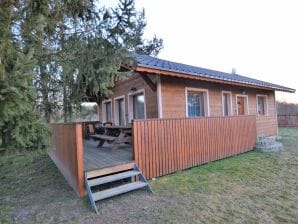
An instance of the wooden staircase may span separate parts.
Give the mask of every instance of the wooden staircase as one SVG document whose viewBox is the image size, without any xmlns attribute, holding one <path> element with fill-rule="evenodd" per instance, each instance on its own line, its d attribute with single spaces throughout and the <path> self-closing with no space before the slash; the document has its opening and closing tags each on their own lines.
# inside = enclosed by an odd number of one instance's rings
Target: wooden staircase
<svg viewBox="0 0 298 224">
<path fill-rule="evenodd" d="M 96 206 L 96 202 L 101 200 L 119 195 L 125 193 L 139 189 L 146 188 L 149 192 L 153 192 L 149 184 L 135 163 L 130 163 L 112 167 L 110 167 L 98 170 L 88 171 L 85 172 L 85 184 L 87 193 L 92 207 L 98 215 L 98 210 Z M 95 190 L 104 184 L 113 186 L 103 190 Z M 131 181 L 123 184 L 123 179 L 128 179 Z M 114 186 L 118 181 L 121 185 Z M 138 177 L 139 181 L 135 181 L 135 177 Z"/>
</svg>

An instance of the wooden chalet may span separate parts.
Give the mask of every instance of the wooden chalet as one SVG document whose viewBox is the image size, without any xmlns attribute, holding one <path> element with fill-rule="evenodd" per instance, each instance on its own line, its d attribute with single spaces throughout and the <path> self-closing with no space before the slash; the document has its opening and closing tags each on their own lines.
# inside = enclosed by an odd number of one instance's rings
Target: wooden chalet
<svg viewBox="0 0 298 224">
<path fill-rule="evenodd" d="M 94 140 L 83 140 L 83 123 L 53 124 L 53 138 L 56 148 L 50 155 L 69 183 L 80 197 L 84 195 L 86 191 L 94 200 L 90 202 L 96 207 L 94 202 L 117 194 L 115 190 L 106 191 L 105 194 L 97 194 L 92 192 L 92 183 L 109 183 L 109 180 L 117 180 L 135 176 L 144 184 L 141 186 L 151 190 L 146 180 L 158 177 L 181 170 L 248 151 L 253 149 L 258 135 L 277 136 L 278 132 L 276 108 L 275 91 L 295 92 L 294 89 L 234 74 L 226 73 L 159 59 L 149 56 L 135 55 L 137 63 L 134 67 L 127 64 L 123 65 L 133 70 L 133 74 L 125 80 L 118 82 L 112 90 L 113 94 L 102 100 L 99 105 L 99 116 L 102 123 L 110 122 L 115 126 L 132 127 L 131 144 L 122 144 L 116 150 L 112 150 L 110 145 L 106 143 L 98 149 Z M 139 189 L 135 184 L 128 187 L 118 187 L 118 193 L 124 193 L 130 190 Z"/>
</svg>

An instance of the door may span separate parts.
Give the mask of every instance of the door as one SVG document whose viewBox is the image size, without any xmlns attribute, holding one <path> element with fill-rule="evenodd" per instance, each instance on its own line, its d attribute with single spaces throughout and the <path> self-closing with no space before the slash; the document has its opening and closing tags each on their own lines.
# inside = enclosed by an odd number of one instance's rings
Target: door
<svg viewBox="0 0 298 224">
<path fill-rule="evenodd" d="M 245 97 L 239 97 L 238 95 L 237 100 L 237 107 L 238 115 L 245 115 Z"/>
</svg>

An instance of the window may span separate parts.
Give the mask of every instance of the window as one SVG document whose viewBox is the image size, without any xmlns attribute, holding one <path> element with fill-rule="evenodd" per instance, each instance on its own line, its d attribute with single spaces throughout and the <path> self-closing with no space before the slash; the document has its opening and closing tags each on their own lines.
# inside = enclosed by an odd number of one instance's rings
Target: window
<svg viewBox="0 0 298 224">
<path fill-rule="evenodd" d="M 237 111 L 237 115 L 247 115 L 249 114 L 248 105 L 248 96 L 246 95 L 236 95 L 236 103 Z"/>
<path fill-rule="evenodd" d="M 115 124 L 121 126 L 125 126 L 125 119 L 126 121 L 125 116 L 125 100 L 124 96 L 119 97 L 115 98 L 115 103 L 114 107 L 115 113 Z"/>
<path fill-rule="evenodd" d="M 186 88 L 186 113 L 187 117 L 196 117 L 209 116 L 209 107 L 208 94 L 208 90 L 197 89 L 193 88 Z"/>
<path fill-rule="evenodd" d="M 128 114 L 129 122 L 130 122 L 134 119 L 146 119 L 146 100 L 145 93 L 144 89 L 140 89 L 142 90 L 135 91 L 131 93 L 128 94 Z"/>
<path fill-rule="evenodd" d="M 231 103 L 232 99 L 231 99 L 232 97 L 231 92 L 229 92 L 223 91 L 222 94 L 222 104 L 223 116 L 231 116 L 232 114 L 232 105 Z"/>
<path fill-rule="evenodd" d="M 105 100 L 107 101 L 103 101 L 103 108 L 102 113 L 103 111 L 102 115 L 103 113 L 103 122 L 111 122 L 112 120 L 112 110 L 111 106 L 112 106 L 111 100 Z"/>
<path fill-rule="evenodd" d="M 260 115 L 267 115 L 267 96 L 263 95 L 257 95 L 257 114 Z"/>
<path fill-rule="evenodd" d="M 142 93 L 140 94 L 133 95 L 133 119 L 143 119 L 145 118 L 144 103 L 144 94 Z"/>
</svg>

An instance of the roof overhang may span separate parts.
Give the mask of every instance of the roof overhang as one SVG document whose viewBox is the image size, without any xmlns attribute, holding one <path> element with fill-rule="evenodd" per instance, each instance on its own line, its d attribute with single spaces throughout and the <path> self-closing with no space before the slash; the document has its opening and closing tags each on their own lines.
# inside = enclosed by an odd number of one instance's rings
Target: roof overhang
<svg viewBox="0 0 298 224">
<path fill-rule="evenodd" d="M 247 87 L 260 89 L 287 92 L 291 93 L 295 93 L 296 90 L 291 88 L 281 86 L 275 87 L 269 87 L 264 85 L 247 82 L 246 82 L 231 80 L 224 78 L 220 79 L 222 78 L 206 77 L 205 73 L 204 76 L 193 75 L 189 73 L 178 72 L 174 71 L 160 69 L 156 69 L 149 67 L 137 65 L 132 69 L 138 72 L 143 72 L 153 74 L 157 74 L 177 77 L 186 78 L 205 81 L 212 82 L 220 83 L 237 86 Z"/>
</svg>

